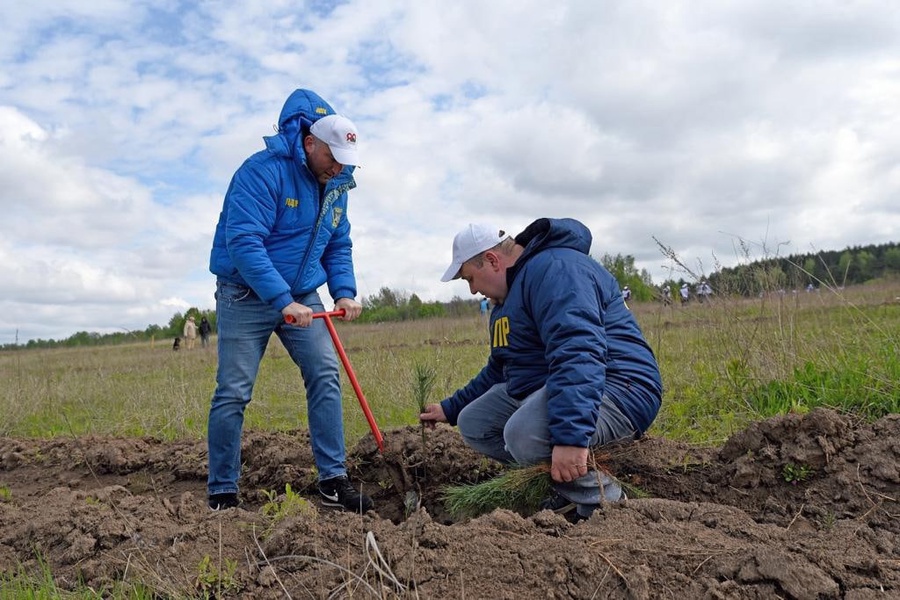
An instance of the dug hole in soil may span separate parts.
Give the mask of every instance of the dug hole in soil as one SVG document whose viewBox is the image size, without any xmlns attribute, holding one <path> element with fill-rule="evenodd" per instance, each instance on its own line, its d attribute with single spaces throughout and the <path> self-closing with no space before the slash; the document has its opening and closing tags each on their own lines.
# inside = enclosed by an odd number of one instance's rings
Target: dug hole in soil
<svg viewBox="0 0 900 600">
<path fill-rule="evenodd" d="M 851 599 L 900 598 L 900 466 L 900 415 L 865 424 L 826 409 L 804 415 L 787 415 L 752 424 L 718 448 L 701 448 L 650 436 L 609 454 L 609 470 L 644 494 L 623 503 L 601 507 L 590 519 L 573 525 L 549 510 L 527 515 L 505 510 L 455 522 L 442 505 L 445 486 L 479 482 L 502 473 L 501 467 L 466 448 L 455 430 L 445 426 L 428 432 L 425 450 L 418 427 L 386 431 L 383 454 L 369 437 L 349 453 L 351 476 L 376 501 L 375 510 L 363 516 L 324 508 L 316 500 L 312 457 L 306 432 L 276 433 L 244 432 L 243 507 L 212 513 L 205 504 L 206 441 L 161 442 L 155 439 L 88 438 L 50 440 L 0 439 L 0 568 L 5 574 L 40 573 L 42 560 L 63 590 L 81 585 L 108 591 L 116 581 L 142 581 L 160 597 L 323 598 L 734 598 Z M 278 519 L 263 508 L 272 500 L 283 502 L 286 484 L 311 502 L 302 511 Z"/>
</svg>

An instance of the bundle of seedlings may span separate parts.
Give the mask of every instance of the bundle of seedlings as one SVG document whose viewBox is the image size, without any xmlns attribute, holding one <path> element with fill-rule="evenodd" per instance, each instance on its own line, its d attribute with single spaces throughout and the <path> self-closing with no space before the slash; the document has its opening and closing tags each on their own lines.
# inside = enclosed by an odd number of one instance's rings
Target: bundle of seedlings
<svg viewBox="0 0 900 600">
<path fill-rule="evenodd" d="M 503 508 L 520 512 L 533 512 L 538 510 L 542 501 L 549 496 L 551 489 L 550 466 L 548 462 L 526 467 L 515 467 L 495 478 L 476 484 L 468 484 L 444 487 L 443 498 L 446 509 L 454 519 L 479 516 L 498 508 Z"/>
<path fill-rule="evenodd" d="M 444 487 L 443 494 L 445 507 L 454 519 L 480 516 L 499 508 L 507 509 L 524 514 L 530 514 L 539 510 L 542 502 L 552 494 L 552 482 L 549 463 L 543 463 L 526 467 L 515 467 L 497 477 L 480 483 Z M 606 454 L 592 453 L 589 460 L 592 469 L 603 472 L 612 477 L 604 462 L 609 458 Z"/>
</svg>

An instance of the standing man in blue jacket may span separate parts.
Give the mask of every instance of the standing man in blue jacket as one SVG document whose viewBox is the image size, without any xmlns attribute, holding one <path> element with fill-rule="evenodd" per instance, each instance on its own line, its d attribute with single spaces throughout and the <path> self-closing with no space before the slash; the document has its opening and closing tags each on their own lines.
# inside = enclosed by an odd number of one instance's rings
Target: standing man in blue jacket
<svg viewBox="0 0 900 600">
<path fill-rule="evenodd" d="M 555 493 L 544 505 L 576 521 L 588 517 L 601 502 L 616 502 L 626 497 L 618 483 L 603 472 L 591 468 L 590 448 L 637 438 L 651 425 L 661 405 L 662 387 L 658 365 L 632 313 L 626 307 L 616 279 L 589 255 L 592 238 L 587 227 L 573 219 L 538 219 L 513 239 L 497 227 L 471 224 L 454 238 L 452 262 L 441 280 L 464 279 L 473 294 L 484 294 L 496 303 L 490 317 L 491 352 L 487 364 L 468 384 L 440 403 L 427 406 L 419 418 L 428 425 L 443 422 L 458 426 L 466 443 L 479 452 L 506 464 L 529 465 L 550 461 Z"/>
<path fill-rule="evenodd" d="M 325 322 L 311 316 L 325 309 L 316 289 L 326 283 L 337 310 L 344 309 L 343 321 L 358 318 L 362 308 L 357 301 L 348 216 L 348 192 L 356 186 L 352 173 L 358 162 L 356 126 L 313 92 L 299 88 L 288 97 L 280 114 L 277 134 L 264 139 L 266 148 L 249 157 L 235 173 L 227 191 L 211 250 L 210 271 L 217 276 L 218 371 L 208 422 L 209 475 L 208 480 L 208 505 L 214 510 L 237 506 L 241 463 L 241 438 L 244 412 L 250 400 L 261 360 L 273 331 L 300 369 L 306 390 L 310 439 L 319 479 L 319 491 L 324 504 L 362 513 L 372 508 L 372 500 L 352 487 L 346 472 L 340 375 L 337 358 Z"/>
</svg>

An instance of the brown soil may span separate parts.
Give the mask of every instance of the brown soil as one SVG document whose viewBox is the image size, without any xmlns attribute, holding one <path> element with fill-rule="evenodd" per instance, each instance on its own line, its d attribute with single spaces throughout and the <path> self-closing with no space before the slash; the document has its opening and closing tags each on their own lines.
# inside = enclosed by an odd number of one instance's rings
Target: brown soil
<svg viewBox="0 0 900 600">
<path fill-rule="evenodd" d="M 386 431 L 383 455 L 368 438 L 351 451 L 351 474 L 377 502 L 376 511 L 363 516 L 325 509 L 315 501 L 311 455 L 305 433 L 247 433 L 244 440 L 243 507 L 215 513 L 205 506 L 205 442 L 94 438 L 44 440 L 0 439 L 0 491 L 0 537 L 0 572 L 40 574 L 43 560 L 62 589 L 83 585 L 109 591 L 116 581 L 143 581 L 161 597 L 324 598 L 736 598 L 741 599 L 900 598 L 900 416 L 890 416 L 872 424 L 861 423 L 823 409 L 805 416 L 791 415 L 760 422 L 733 436 L 720 448 L 700 448 L 651 437 L 611 453 L 609 468 L 648 496 L 601 508 L 591 519 L 574 525 L 546 510 L 529 516 L 503 510 L 455 523 L 442 505 L 441 494 L 446 485 L 480 481 L 500 473 L 499 467 L 466 449 L 455 430 L 445 427 L 429 433 L 425 453 L 418 428 Z M 313 501 L 305 512 L 278 519 L 264 513 L 268 490 L 285 491 L 285 483 Z"/>
</svg>

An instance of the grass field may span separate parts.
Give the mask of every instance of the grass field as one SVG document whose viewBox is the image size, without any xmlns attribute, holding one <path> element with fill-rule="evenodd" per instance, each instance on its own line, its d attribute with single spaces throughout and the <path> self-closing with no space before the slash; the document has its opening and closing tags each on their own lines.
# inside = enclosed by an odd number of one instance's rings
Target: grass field
<svg viewBox="0 0 900 600">
<path fill-rule="evenodd" d="M 871 418 L 900 410 L 900 362 L 897 357 L 900 329 L 900 282 L 883 282 L 844 290 L 826 289 L 810 293 L 774 293 L 755 299 L 714 298 L 707 304 L 666 307 L 659 304 L 637 304 L 632 307 L 660 363 L 665 389 L 663 408 L 650 434 L 699 443 L 718 443 L 751 420 L 825 405 Z M 149 436 L 165 439 L 204 437 L 207 411 L 215 380 L 215 349 L 172 352 L 171 341 L 94 348 L 8 351 L 0 353 L 0 435 L 38 437 L 82 435 Z M 337 324 L 339 335 L 381 430 L 417 423 L 416 373 L 427 367 L 436 373 L 430 401 L 440 400 L 468 381 L 483 364 L 488 354 L 486 322 L 476 314 L 470 318 L 429 320 L 375 325 Z M 304 392 L 299 373 L 275 337 L 265 355 L 245 428 L 287 430 L 306 425 Z M 369 432 L 351 385 L 344 379 L 346 435 L 350 443 Z"/>
</svg>

